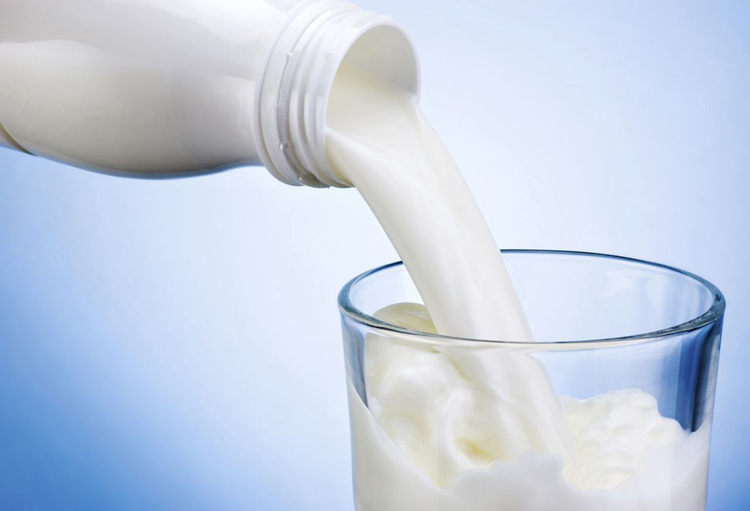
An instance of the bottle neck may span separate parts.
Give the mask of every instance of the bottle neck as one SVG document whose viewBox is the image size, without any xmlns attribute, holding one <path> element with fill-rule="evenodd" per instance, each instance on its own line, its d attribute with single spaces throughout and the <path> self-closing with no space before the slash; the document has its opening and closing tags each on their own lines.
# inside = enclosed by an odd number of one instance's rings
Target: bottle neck
<svg viewBox="0 0 750 511">
<path fill-rule="evenodd" d="M 350 62 L 358 68 L 417 93 L 419 88 L 418 64 L 412 44 L 402 29 L 387 17 L 363 10 L 347 2 L 338 0 L 313 0 L 304 2 L 290 12 L 282 21 L 274 36 L 259 77 L 256 95 L 256 129 L 257 145 L 263 163 L 274 176 L 287 184 L 317 187 L 348 187 L 331 169 L 326 146 L 326 117 L 329 97 L 338 71 L 344 62 Z"/>
</svg>

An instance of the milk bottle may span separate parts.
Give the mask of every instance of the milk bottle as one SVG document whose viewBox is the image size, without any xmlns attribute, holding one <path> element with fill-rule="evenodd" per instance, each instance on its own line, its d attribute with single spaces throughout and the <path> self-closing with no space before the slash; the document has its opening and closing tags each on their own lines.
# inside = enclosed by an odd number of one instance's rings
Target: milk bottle
<svg viewBox="0 0 750 511">
<path fill-rule="evenodd" d="M 326 105 L 338 66 L 345 56 L 363 72 L 378 75 L 395 86 L 415 91 L 419 85 L 416 57 L 406 34 L 388 18 L 337 0 L 290 1 L 278 0 L 5 0 L 0 3 L 0 145 L 100 172 L 141 177 L 183 176 L 245 165 L 263 165 L 276 177 L 289 184 L 316 186 L 345 186 L 330 169 L 325 145 Z M 354 42 L 359 42 L 356 54 L 349 55 Z"/>
</svg>

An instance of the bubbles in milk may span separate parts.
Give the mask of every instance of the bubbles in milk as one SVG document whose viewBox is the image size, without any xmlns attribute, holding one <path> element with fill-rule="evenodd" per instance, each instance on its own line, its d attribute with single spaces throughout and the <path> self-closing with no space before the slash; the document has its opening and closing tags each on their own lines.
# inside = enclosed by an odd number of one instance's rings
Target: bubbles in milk
<svg viewBox="0 0 750 511">
<path fill-rule="evenodd" d="M 393 339 L 367 339 L 364 367 L 368 407 L 350 387 L 358 511 L 492 511 L 652 510 L 697 511 L 703 509 L 708 433 L 687 436 L 677 423 L 660 415 L 654 397 L 639 391 L 624 391 L 585 401 L 558 398 L 542 365 L 527 351 L 507 348 L 478 350 L 416 347 Z M 416 97 L 348 68 L 345 63 L 334 84 L 329 107 L 327 136 L 330 162 L 340 178 L 356 187 L 379 220 L 405 264 L 425 304 L 399 304 L 380 311 L 380 319 L 413 329 L 458 337 L 493 340 L 532 341 L 532 335 L 494 239 L 454 160 L 421 112 Z M 677 460 L 687 468 L 679 477 L 669 471 Z"/>
</svg>

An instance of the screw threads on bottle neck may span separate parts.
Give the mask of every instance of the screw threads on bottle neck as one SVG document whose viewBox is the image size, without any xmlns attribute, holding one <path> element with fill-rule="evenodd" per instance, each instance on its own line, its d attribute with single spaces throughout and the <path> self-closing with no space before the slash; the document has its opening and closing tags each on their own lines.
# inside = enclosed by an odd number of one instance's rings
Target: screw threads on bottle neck
<svg viewBox="0 0 750 511">
<path fill-rule="evenodd" d="M 363 10 L 347 2 L 336 0 L 315 0 L 301 4 L 288 14 L 277 31 L 259 81 L 256 99 L 256 135 L 262 160 L 272 174 L 285 183 L 318 187 L 344 187 L 349 186 L 336 176 L 329 163 L 326 145 L 326 117 L 329 97 L 338 69 L 356 42 L 365 34 L 379 27 L 389 27 L 404 40 L 411 51 L 411 44 L 401 30 L 389 18 Z M 412 51 L 412 56 L 393 55 L 394 63 L 406 58 L 408 62 L 404 67 L 413 77 L 414 87 L 418 88 L 417 63 Z"/>
</svg>

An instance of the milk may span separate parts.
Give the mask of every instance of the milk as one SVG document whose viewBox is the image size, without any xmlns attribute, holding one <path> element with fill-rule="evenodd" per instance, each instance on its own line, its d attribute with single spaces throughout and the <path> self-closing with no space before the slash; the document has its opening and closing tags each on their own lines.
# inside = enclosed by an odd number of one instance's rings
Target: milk
<svg viewBox="0 0 750 511">
<path fill-rule="evenodd" d="M 524 341 L 532 339 L 530 330 L 493 236 L 462 175 L 447 149 L 421 112 L 416 95 L 343 67 L 332 89 L 329 107 L 327 142 L 333 168 L 357 189 L 377 217 L 401 257 L 442 334 L 460 337 Z"/>
<path fill-rule="evenodd" d="M 364 372 L 367 408 L 353 387 L 349 388 L 354 454 L 355 497 L 358 511 L 574 511 L 607 509 L 611 511 L 700 511 L 704 508 L 709 428 L 689 436 L 676 421 L 661 417 L 655 397 L 638 390 L 628 389 L 583 401 L 556 395 L 543 366 L 533 357 L 533 339 L 498 248 L 455 162 L 420 110 L 416 96 L 344 63 L 333 86 L 328 111 L 328 148 L 332 166 L 340 179 L 356 187 L 377 217 L 403 261 L 425 304 L 397 304 L 377 312 L 380 320 L 415 330 L 465 338 L 530 342 L 530 348 L 499 347 L 489 350 L 416 346 L 409 341 L 372 335 L 365 341 Z"/>
<path fill-rule="evenodd" d="M 335 83 L 329 108 L 329 150 L 333 167 L 359 191 L 379 220 L 405 264 L 441 334 L 467 338 L 531 341 L 531 333 L 496 243 L 458 168 L 442 142 L 423 116 L 414 95 L 343 67 Z M 519 357 L 505 364 L 492 376 L 504 381 L 491 388 L 487 385 L 491 378 L 481 360 L 466 360 L 464 370 L 472 379 L 475 391 L 472 407 L 481 408 L 494 401 L 506 403 L 491 416 L 493 426 L 506 434 L 503 450 L 517 455 L 529 451 L 552 453 L 567 457 L 566 435 L 558 403 L 542 366 L 531 357 Z"/>
<path fill-rule="evenodd" d="M 564 476 L 563 462 L 559 457 L 529 452 L 511 462 L 498 461 L 467 468 L 442 487 L 416 466 L 415 461 L 363 403 L 356 390 L 350 385 L 349 392 L 354 460 L 355 502 L 357 511 L 664 511 L 701 511 L 705 510 L 710 434 L 708 426 L 692 434 L 682 434 L 662 445 L 656 444 L 644 450 L 634 473 L 620 484 L 608 489 L 589 489 L 577 486 Z M 571 408 L 588 406 L 585 402 L 570 401 Z M 601 396 L 596 399 L 616 401 L 618 396 Z M 628 403 L 619 403 L 627 409 Z"/>
<path fill-rule="evenodd" d="M 416 343 L 412 337 L 391 332 L 366 337 L 363 363 L 367 408 L 353 386 L 349 384 L 356 501 L 358 511 L 599 511 L 703 511 L 705 504 L 710 432 L 708 424 L 690 435 L 675 421 L 661 416 L 654 396 L 636 389 L 626 389 L 583 400 L 560 396 L 561 411 L 573 448 L 568 459 L 535 450 L 517 454 L 501 448 L 514 432 L 500 429 L 492 417 L 499 411 L 508 412 L 500 400 L 484 397 L 488 388 L 496 396 L 502 395 L 504 382 L 490 377 L 480 388 L 465 370 L 470 363 L 482 365 L 490 376 L 502 371 L 509 365 L 533 354 L 533 350 L 518 354 L 496 345 L 477 347 Z M 396 304 L 378 312 L 375 317 L 401 327 L 434 333 L 434 325 L 424 307 L 417 304 Z M 472 406 L 479 399 L 483 406 Z"/>
</svg>

